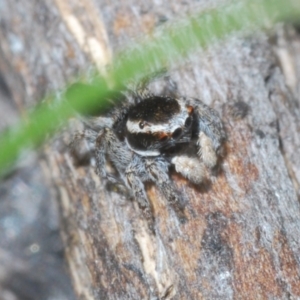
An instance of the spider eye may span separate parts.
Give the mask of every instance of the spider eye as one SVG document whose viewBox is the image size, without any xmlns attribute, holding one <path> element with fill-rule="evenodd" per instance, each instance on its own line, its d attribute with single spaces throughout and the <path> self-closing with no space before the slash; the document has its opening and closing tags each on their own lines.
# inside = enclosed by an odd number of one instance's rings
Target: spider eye
<svg viewBox="0 0 300 300">
<path fill-rule="evenodd" d="M 185 122 L 185 127 L 188 128 L 192 125 L 192 118 L 190 117 L 188 117 Z"/>
<path fill-rule="evenodd" d="M 176 140 L 177 139 L 181 136 L 182 132 L 182 129 L 181 128 L 177 128 L 172 134 L 172 138 Z"/>
<path fill-rule="evenodd" d="M 139 124 L 140 129 L 143 129 L 145 125 L 145 124 L 142 120 Z"/>
</svg>

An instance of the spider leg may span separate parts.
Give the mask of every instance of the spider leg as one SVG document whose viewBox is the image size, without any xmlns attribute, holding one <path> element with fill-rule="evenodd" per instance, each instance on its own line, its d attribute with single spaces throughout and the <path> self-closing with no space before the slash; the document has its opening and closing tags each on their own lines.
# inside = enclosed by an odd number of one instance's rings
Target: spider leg
<svg viewBox="0 0 300 300">
<path fill-rule="evenodd" d="M 142 178 L 145 177 L 140 173 L 143 172 L 138 164 L 135 159 L 134 159 L 132 163 L 130 163 L 126 169 L 125 174 L 125 182 L 129 189 L 131 190 L 134 197 L 137 201 L 139 205 L 142 209 L 149 210 L 150 206 L 145 190 Z"/>
<path fill-rule="evenodd" d="M 95 150 L 96 166 L 97 173 L 103 178 L 112 183 L 120 183 L 113 174 L 107 173 L 105 166 L 106 166 L 106 157 L 111 161 L 118 172 L 124 184 L 128 189 L 143 211 L 144 217 L 148 220 L 150 220 L 149 226 L 153 232 L 153 216 L 149 202 L 145 191 L 143 182 L 147 180 L 146 170 L 145 170 L 142 159 L 127 148 L 125 142 L 119 140 L 113 131 L 108 128 L 104 128 L 99 134 L 96 140 Z"/>
<path fill-rule="evenodd" d="M 139 156 L 135 155 L 132 151 L 127 148 L 124 142 L 120 141 L 112 130 L 108 128 L 104 128 L 99 134 L 96 140 L 95 154 L 96 162 L 96 170 L 100 177 L 108 179 L 112 179 L 115 177 L 111 174 L 107 173 L 105 166 L 106 164 L 106 157 L 108 157 L 115 167 L 123 180 L 125 185 L 131 190 L 134 197 L 143 209 L 149 207 L 149 203 L 144 189 L 143 180 L 146 175 L 143 165 Z"/>
<path fill-rule="evenodd" d="M 107 137 L 105 133 L 106 131 L 105 127 L 103 130 L 101 130 L 96 139 L 95 146 L 95 152 L 96 168 L 96 172 L 102 179 L 106 179 L 107 178 L 106 165 L 106 155 L 107 141 Z"/>
<path fill-rule="evenodd" d="M 150 179 L 157 185 L 161 193 L 168 201 L 173 207 L 179 218 L 180 218 L 183 222 L 186 218 L 183 212 L 185 205 L 184 200 L 182 196 L 179 192 L 174 185 L 174 183 L 170 180 L 168 172 L 169 166 L 170 164 L 165 160 L 161 158 L 157 157 L 158 158 L 147 158 L 145 161 L 146 168 L 150 175 Z"/>
<path fill-rule="evenodd" d="M 112 163 L 118 172 L 119 174 L 123 174 L 127 165 L 129 164 L 132 155 L 130 151 L 124 146 L 124 142 L 119 141 L 116 135 L 111 129 L 107 128 L 103 128 L 98 134 L 95 140 L 94 154 L 96 162 L 96 173 L 102 178 L 113 184 L 120 184 L 121 182 L 119 178 L 112 173 L 108 173 L 106 169 L 107 157 Z"/>
<path fill-rule="evenodd" d="M 205 174 L 205 168 L 204 163 L 199 160 L 199 158 L 195 157 L 190 157 L 186 155 L 177 155 L 179 156 L 174 156 L 171 161 L 172 163 L 175 167 L 176 172 L 180 173 L 182 175 L 190 181 L 195 184 L 199 184 L 203 181 Z"/>
<path fill-rule="evenodd" d="M 217 154 L 217 150 L 214 148 L 212 140 L 204 133 L 200 131 L 198 138 L 198 142 L 197 143 L 199 147 L 199 149 L 197 153 L 199 157 L 201 157 L 204 163 L 207 167 L 212 168 L 216 166 L 218 158 Z"/>
<path fill-rule="evenodd" d="M 150 180 L 145 168 L 144 161 L 138 156 L 134 154 L 132 162 L 131 162 L 126 169 L 125 174 L 125 183 L 133 195 L 134 198 L 137 202 L 142 211 L 144 218 L 147 220 L 149 228 L 152 232 L 155 232 L 154 226 L 155 222 L 154 216 L 144 187 L 144 181 Z"/>
<path fill-rule="evenodd" d="M 199 100 L 195 99 L 187 99 L 187 102 L 191 104 L 195 108 L 195 113 L 198 118 L 198 126 L 199 130 L 198 141 L 198 154 L 202 159 L 204 163 L 207 167 L 212 168 L 217 164 L 217 159 L 218 155 L 222 153 L 222 143 L 226 140 L 226 135 L 223 124 L 219 116 L 216 111 L 206 105 Z"/>
<path fill-rule="evenodd" d="M 68 146 L 69 149 L 72 156 L 74 160 L 74 164 L 77 165 L 81 165 L 89 162 L 93 151 L 95 139 L 97 135 L 94 131 L 87 129 L 85 129 L 81 131 L 78 131 L 74 134 L 72 139 Z"/>
<path fill-rule="evenodd" d="M 92 143 L 94 142 L 97 135 L 94 131 L 87 129 L 82 130 L 84 131 L 77 131 L 73 136 L 73 138 L 69 145 L 69 146 L 71 150 L 72 151 L 77 148 L 78 145 L 83 141 L 87 141 Z"/>
</svg>

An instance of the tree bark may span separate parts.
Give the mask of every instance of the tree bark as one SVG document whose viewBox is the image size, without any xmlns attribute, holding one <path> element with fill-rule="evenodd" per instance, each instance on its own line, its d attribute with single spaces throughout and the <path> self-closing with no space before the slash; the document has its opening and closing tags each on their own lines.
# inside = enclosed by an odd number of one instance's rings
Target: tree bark
<svg viewBox="0 0 300 300">
<path fill-rule="evenodd" d="M 222 117 L 227 132 L 226 153 L 216 174 L 208 174 L 208 180 L 197 188 L 172 171 L 171 176 L 178 188 L 187 195 L 188 201 L 185 210 L 187 220 L 184 224 L 180 223 L 173 209 L 159 193 L 154 185 L 147 185 L 147 193 L 152 205 L 155 222 L 155 234 L 149 230 L 136 203 L 128 200 L 127 196 L 107 189 L 95 173 L 93 166 L 76 166 L 67 146 L 73 134 L 65 132 L 44 148 L 48 168 L 45 172 L 56 189 L 61 211 L 61 232 L 65 246 L 65 252 L 78 299 L 300 299 L 300 152 L 300 117 L 299 102 L 300 80 L 300 36 L 294 28 L 282 26 L 275 27 L 271 40 L 261 31 L 246 37 L 231 37 L 204 50 L 198 50 L 185 61 L 175 63 L 170 72 L 182 95 L 196 97 L 217 110 Z M 67 80 L 82 72 L 87 72 L 92 65 L 102 66 L 109 63 L 111 55 L 131 43 L 133 37 L 151 33 L 160 24 L 184 14 L 209 7 L 212 3 L 208 0 L 200 7 L 191 1 L 162 3 L 123 1 L 117 5 L 103 1 L 84 0 L 79 3 L 71 0 L 23 1 L 18 4 L 5 0 L 2 5 L 1 48 L 10 65 L 6 77 L 18 106 L 22 110 L 40 99 L 46 93 L 63 87 Z M 10 76 L 17 72 L 23 81 L 16 90 Z M 72 121 L 71 129 L 78 125 Z"/>
</svg>

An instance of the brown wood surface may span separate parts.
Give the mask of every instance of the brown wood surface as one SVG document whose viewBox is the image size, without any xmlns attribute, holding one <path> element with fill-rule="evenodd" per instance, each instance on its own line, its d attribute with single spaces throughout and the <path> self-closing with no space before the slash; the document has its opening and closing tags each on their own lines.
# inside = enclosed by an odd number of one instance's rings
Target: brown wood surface
<svg viewBox="0 0 300 300">
<path fill-rule="evenodd" d="M 71 134 L 60 134 L 45 150 L 47 163 L 46 174 L 53 182 L 61 210 L 61 229 L 71 276 L 79 299 L 300 299 L 300 293 L 300 118 L 299 102 L 300 80 L 300 36 L 294 28 L 279 25 L 270 33 L 271 39 L 264 33 L 256 32 L 249 36 L 230 37 L 206 50 L 199 50 L 183 62 L 175 62 L 170 72 L 181 94 L 201 99 L 220 113 L 227 131 L 226 154 L 220 165 L 218 174 L 209 174 L 207 182 L 197 188 L 175 173 L 170 175 L 189 200 L 186 207 L 187 222 L 180 224 L 172 208 L 160 195 L 153 184 L 146 187 L 154 210 L 156 235 L 150 232 L 136 203 L 128 200 L 125 196 L 105 188 L 91 166 L 76 167 L 66 146 L 71 138 Z M 73 1 L 69 0 L 24 1 L 18 2 L 3 0 L 1 6 L 2 13 L 0 34 L 2 51 L 7 60 L 7 82 L 13 89 L 15 74 L 19 74 L 20 82 L 13 91 L 13 97 L 22 112 L 49 91 L 57 90 L 78 73 L 87 72 L 94 64 L 100 68 L 109 63 L 112 55 L 131 43 L 133 37 L 149 34 L 164 22 L 197 10 L 216 5 L 222 1 L 184 1 L 148 2 L 126 0 L 119 2 L 96 0 Z"/>
</svg>

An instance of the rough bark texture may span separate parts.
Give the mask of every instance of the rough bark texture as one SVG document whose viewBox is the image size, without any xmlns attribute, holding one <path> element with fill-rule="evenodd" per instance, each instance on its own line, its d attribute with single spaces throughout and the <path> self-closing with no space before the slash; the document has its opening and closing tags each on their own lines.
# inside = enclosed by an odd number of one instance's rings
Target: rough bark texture
<svg viewBox="0 0 300 300">
<path fill-rule="evenodd" d="M 205 50 L 198 51 L 172 69 L 171 75 L 178 85 L 181 94 L 199 98 L 219 112 L 227 129 L 226 154 L 216 175 L 208 174 L 209 181 L 197 188 L 175 173 L 170 174 L 178 186 L 189 198 L 186 208 L 187 222 L 181 225 L 172 209 L 160 195 L 154 185 L 148 185 L 147 191 L 154 210 L 156 234 L 150 233 L 136 203 L 127 200 L 125 196 L 105 188 L 91 166 L 75 167 L 66 146 L 68 139 L 57 138 L 46 150 L 48 165 L 46 175 L 53 179 L 61 209 L 61 230 L 74 287 L 80 299 L 300 299 L 300 152 L 300 117 L 299 102 L 300 80 L 300 35 L 291 27 L 278 26 L 271 41 L 263 32 L 256 32 L 250 37 L 231 37 Z M 100 0 L 70 1 L 23 1 L 18 4 L 3 0 L 0 38 L 2 50 L 9 61 L 12 69 L 17 70 L 23 80 L 23 88 L 14 90 L 14 98 L 21 109 L 32 104 L 48 91 L 62 87 L 66 80 L 79 72 L 86 71 L 92 63 L 99 66 L 110 60 L 110 48 L 115 52 L 130 43 L 132 37 L 151 32 L 160 23 L 191 11 L 214 5 L 219 1 L 203 1 L 195 5 L 192 1 L 160 3 L 153 2 L 141 3 L 128 0 L 114 4 Z"/>
</svg>

